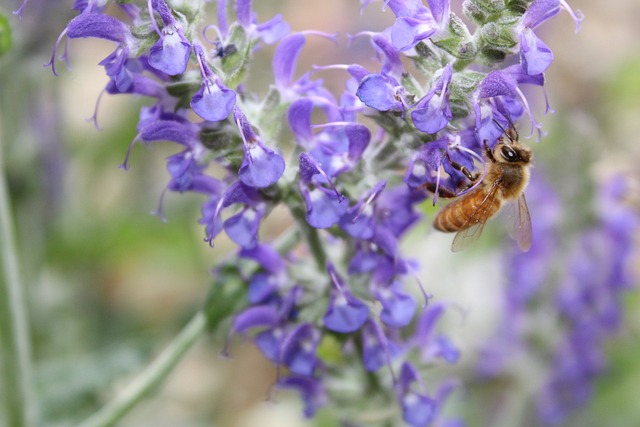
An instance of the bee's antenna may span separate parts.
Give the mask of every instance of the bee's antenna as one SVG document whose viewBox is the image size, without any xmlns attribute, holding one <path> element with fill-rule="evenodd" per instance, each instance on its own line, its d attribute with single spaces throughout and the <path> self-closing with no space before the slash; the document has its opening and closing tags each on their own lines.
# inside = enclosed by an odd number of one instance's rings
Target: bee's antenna
<svg viewBox="0 0 640 427">
<path fill-rule="evenodd" d="M 514 124 L 513 123 L 510 118 L 505 116 L 507 119 L 509 123 L 509 129 L 511 132 L 512 130 L 515 135 L 515 139 L 511 136 L 510 132 L 507 132 L 503 126 L 495 119 L 493 119 L 494 124 L 499 127 L 502 131 L 504 135 L 506 135 L 509 140 L 513 143 L 520 138 Z"/>
</svg>

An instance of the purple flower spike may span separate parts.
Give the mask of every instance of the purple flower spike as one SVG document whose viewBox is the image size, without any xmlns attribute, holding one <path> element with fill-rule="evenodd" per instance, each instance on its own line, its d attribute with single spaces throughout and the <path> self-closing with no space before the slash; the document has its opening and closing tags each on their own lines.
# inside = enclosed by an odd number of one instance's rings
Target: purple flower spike
<svg viewBox="0 0 640 427">
<path fill-rule="evenodd" d="M 326 328 L 336 332 L 345 333 L 356 332 L 365 322 L 369 316 L 369 310 L 367 306 L 348 291 L 332 265 L 328 264 L 327 269 L 334 285 L 332 289 L 328 308 L 323 318 L 323 321 Z"/>
<path fill-rule="evenodd" d="M 520 57 L 522 65 L 528 75 L 536 75 L 544 72 L 549 66 L 553 60 L 553 54 L 550 48 L 538 38 L 532 30 L 528 28 L 525 28 L 521 35 L 520 41 L 521 47 Z"/>
<path fill-rule="evenodd" d="M 394 78 L 384 74 L 370 74 L 362 80 L 356 92 L 359 99 L 366 105 L 379 111 L 403 111 L 404 105 L 399 99 L 402 88 Z"/>
<path fill-rule="evenodd" d="M 305 323 L 295 328 L 283 342 L 281 353 L 281 361 L 287 366 L 289 370 L 297 374 L 308 376 L 312 375 L 317 363 L 316 349 L 320 339 L 320 332 L 309 323 Z"/>
</svg>

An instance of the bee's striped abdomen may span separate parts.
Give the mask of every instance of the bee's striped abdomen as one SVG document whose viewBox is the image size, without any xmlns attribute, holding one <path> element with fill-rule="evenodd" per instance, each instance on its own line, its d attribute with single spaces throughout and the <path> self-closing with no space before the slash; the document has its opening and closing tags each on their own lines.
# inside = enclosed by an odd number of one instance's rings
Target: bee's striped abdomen
<svg viewBox="0 0 640 427">
<path fill-rule="evenodd" d="M 501 205 L 499 201 L 496 197 L 490 197 L 486 201 L 487 193 L 482 188 L 477 190 L 454 201 L 445 207 L 439 212 L 434 221 L 434 228 L 440 231 L 447 232 L 453 232 L 470 227 L 479 222 L 485 222 L 497 213 Z M 473 221 L 468 221 L 471 216 L 473 216 L 482 204 L 482 210 Z"/>
</svg>

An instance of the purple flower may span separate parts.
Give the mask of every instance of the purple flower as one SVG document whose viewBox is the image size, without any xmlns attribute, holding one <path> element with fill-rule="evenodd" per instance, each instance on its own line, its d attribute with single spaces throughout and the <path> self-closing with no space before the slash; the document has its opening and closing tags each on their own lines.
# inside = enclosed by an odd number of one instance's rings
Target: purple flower
<svg viewBox="0 0 640 427">
<path fill-rule="evenodd" d="M 376 371 L 385 364 L 389 364 L 392 358 L 396 356 L 400 351 L 399 347 L 397 346 L 386 337 L 381 327 L 374 320 L 370 319 L 364 324 L 361 331 L 362 343 L 362 358 L 364 366 L 366 370 L 372 372 Z"/>
<path fill-rule="evenodd" d="M 202 76 L 202 83 L 200 88 L 193 97 L 190 104 L 194 112 L 204 119 L 211 121 L 218 121 L 226 119 L 231 113 L 236 101 L 236 95 L 234 91 L 226 88 L 222 82 L 213 72 L 208 66 L 203 49 L 200 45 L 196 44 L 193 47 L 199 62 Z"/>
<path fill-rule="evenodd" d="M 436 408 L 436 401 L 428 396 L 417 372 L 414 366 L 409 363 L 403 363 L 399 380 L 397 386 L 397 394 L 402 408 L 403 420 L 412 427 L 423 427 L 428 425 L 435 419 L 437 411 Z M 416 385 L 420 390 L 415 390 Z"/>
<path fill-rule="evenodd" d="M 428 0 L 429 9 L 423 6 L 422 1 L 414 0 L 391 0 L 386 3 L 397 17 L 391 29 L 391 39 L 394 47 L 398 50 L 406 50 L 413 47 L 420 41 L 428 38 L 448 27 L 450 12 L 449 0 Z"/>
<path fill-rule="evenodd" d="M 448 87 L 451 81 L 452 75 L 452 70 L 451 65 L 447 65 L 442 71 L 440 76 L 435 83 L 432 88 L 415 106 L 411 114 L 412 121 L 417 129 L 423 132 L 430 133 L 435 133 L 441 130 L 446 126 L 453 116 L 449 106 L 449 98 Z"/>
<path fill-rule="evenodd" d="M 301 189 L 307 208 L 306 217 L 307 221 L 312 227 L 319 228 L 327 228 L 337 223 L 344 214 L 348 208 L 348 202 L 333 186 L 327 175 L 317 162 L 312 159 L 307 153 L 301 153 L 299 157 L 300 179 Z M 333 188 L 326 188 L 323 183 L 327 183 Z"/>
<path fill-rule="evenodd" d="M 127 25 L 114 17 L 100 13 L 84 12 L 70 21 L 65 30 L 59 37 L 53 52 L 50 63 L 53 73 L 56 74 L 54 61 L 58 44 L 65 33 L 69 39 L 94 37 L 116 42 L 119 46 L 109 55 L 99 63 L 105 67 L 107 74 L 120 92 L 126 91 L 130 86 L 133 80 L 132 73 L 141 72 L 142 70 L 137 61 L 129 58 L 130 53 L 137 45 Z"/>
<path fill-rule="evenodd" d="M 282 15 L 278 14 L 268 21 L 261 24 L 257 24 L 256 19 L 251 10 L 251 0 L 236 0 L 236 13 L 238 21 L 249 33 L 252 38 L 256 36 L 262 40 L 265 44 L 272 44 L 279 40 L 288 34 L 290 30 L 289 25 L 283 20 Z"/>
<path fill-rule="evenodd" d="M 160 14 L 164 25 L 162 30 L 159 34 L 160 38 L 150 49 L 148 60 L 150 65 L 154 68 L 171 76 L 181 74 L 186 70 L 191 50 L 191 44 L 185 36 L 182 27 L 173 17 L 170 10 L 164 0 L 153 0 L 155 10 Z"/>
<path fill-rule="evenodd" d="M 520 41 L 521 48 L 520 55 L 521 62 L 528 75 L 535 75 L 544 72 L 549 66 L 553 60 L 553 54 L 550 48 L 536 36 L 534 32 L 529 28 L 525 28 L 521 34 Z"/>
<path fill-rule="evenodd" d="M 317 363 L 316 351 L 320 338 L 320 333 L 314 326 L 308 323 L 304 323 L 296 327 L 288 336 L 282 344 L 282 354 L 281 359 L 291 372 L 301 375 L 309 376 L 312 375 Z"/>
<path fill-rule="evenodd" d="M 245 153 L 238 175 L 241 181 L 248 186 L 258 188 L 264 188 L 275 184 L 283 174 L 285 168 L 285 164 L 281 155 L 266 147 L 258 136 L 253 130 L 246 117 L 237 106 L 234 110 L 234 116 L 242 137 L 244 143 Z"/>
<path fill-rule="evenodd" d="M 288 376 L 280 379 L 277 385 L 280 388 L 289 388 L 294 389 L 299 392 L 304 402 L 304 415 L 309 418 L 313 416 L 318 409 L 326 404 L 328 399 L 322 381 L 317 378 L 306 376 Z"/>
<path fill-rule="evenodd" d="M 386 181 L 383 181 L 378 184 L 352 207 L 347 210 L 340 220 L 339 226 L 354 238 L 363 239 L 372 239 L 375 235 L 375 231 L 376 223 L 374 202 L 386 186 Z"/>
<path fill-rule="evenodd" d="M 402 102 L 404 88 L 392 77 L 384 74 L 370 74 L 361 81 L 356 94 L 361 101 L 366 105 L 379 111 L 404 111 L 404 102 Z"/>
<path fill-rule="evenodd" d="M 281 40 L 277 48 L 272 62 L 275 85 L 279 90 L 284 98 L 288 100 L 296 100 L 300 94 L 311 93 L 315 90 L 320 90 L 321 84 L 309 81 L 309 73 L 306 73 L 294 82 L 294 75 L 296 63 L 300 53 L 306 42 L 305 34 L 315 34 L 330 39 L 335 39 L 335 37 L 321 32 L 308 31 L 304 33 L 293 33 L 288 35 Z"/>
<path fill-rule="evenodd" d="M 331 291 L 329 305 L 323 319 L 324 326 L 333 331 L 343 333 L 348 333 L 356 331 L 362 326 L 369 316 L 369 309 L 365 304 L 354 296 L 346 287 L 346 285 L 339 276 L 332 265 L 328 263 L 327 268 L 333 284 Z"/>
<path fill-rule="evenodd" d="M 380 286 L 376 292 L 376 297 L 383 307 L 380 317 L 381 321 L 388 326 L 398 328 L 406 326 L 410 323 L 414 316 L 416 311 L 416 303 L 412 296 L 404 292 L 400 284 L 396 282 L 387 287 Z"/>
</svg>

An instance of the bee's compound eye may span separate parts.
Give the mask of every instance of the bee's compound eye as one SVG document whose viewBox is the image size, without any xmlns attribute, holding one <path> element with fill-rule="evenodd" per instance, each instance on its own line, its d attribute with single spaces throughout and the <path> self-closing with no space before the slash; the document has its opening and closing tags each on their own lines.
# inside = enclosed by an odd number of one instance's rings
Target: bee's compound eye
<svg viewBox="0 0 640 427">
<path fill-rule="evenodd" d="M 512 148 L 508 146 L 504 146 L 503 148 L 502 146 L 501 152 L 504 158 L 508 161 L 516 161 L 518 157 L 517 153 Z"/>
</svg>

